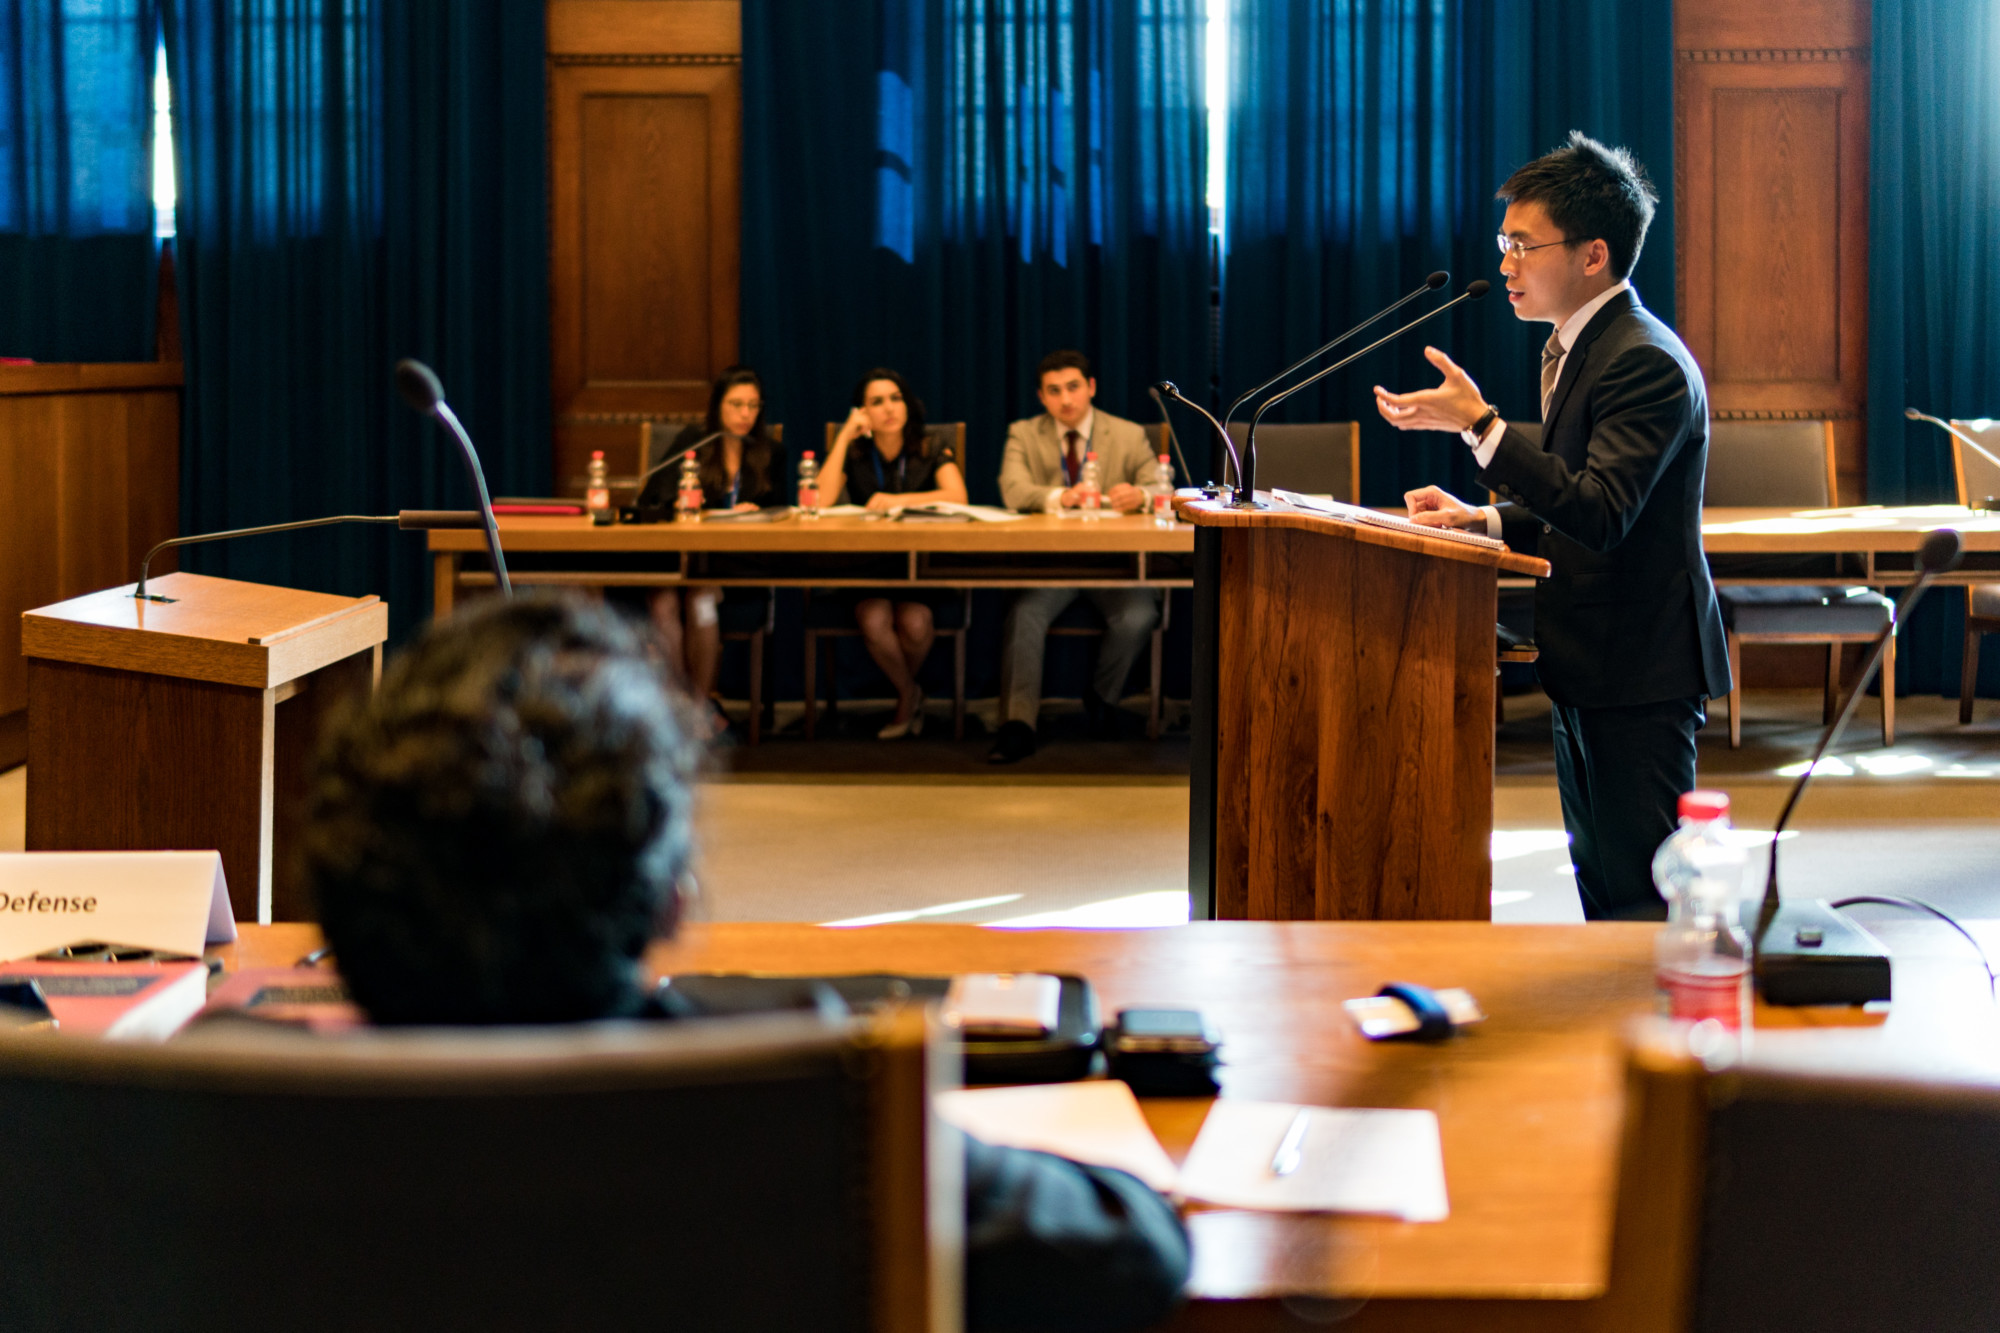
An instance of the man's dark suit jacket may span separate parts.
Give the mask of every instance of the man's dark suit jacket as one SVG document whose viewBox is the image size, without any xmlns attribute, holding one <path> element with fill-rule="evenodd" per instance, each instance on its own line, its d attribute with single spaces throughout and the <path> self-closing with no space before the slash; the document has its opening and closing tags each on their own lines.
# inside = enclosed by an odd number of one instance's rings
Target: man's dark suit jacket
<svg viewBox="0 0 2000 1333">
<path fill-rule="evenodd" d="M 1708 438 L 1708 414 L 1703 377 L 1684 344 L 1628 291 L 1613 297 L 1591 318 L 1567 354 L 1537 446 L 1510 424 L 1480 479 L 1508 502 L 1498 507 L 1507 546 L 1548 559 L 1553 573 L 1537 585 L 1535 630 L 1540 678 L 1552 702 L 1578 708 L 1627 706 L 1728 693 L 1730 678 L 1724 626 L 1701 546 L 1700 520 Z"/>
</svg>

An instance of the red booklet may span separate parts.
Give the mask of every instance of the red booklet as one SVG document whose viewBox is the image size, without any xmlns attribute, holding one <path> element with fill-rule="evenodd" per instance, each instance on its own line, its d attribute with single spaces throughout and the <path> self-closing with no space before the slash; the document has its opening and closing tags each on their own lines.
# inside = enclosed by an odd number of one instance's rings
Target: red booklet
<svg viewBox="0 0 2000 1333">
<path fill-rule="evenodd" d="M 160 1041 L 173 1034 L 201 1009 L 207 997 L 208 968 L 204 962 L 132 962 L 128 963 L 25 960 L 0 964 L 0 982 L 37 981 L 60 1033 L 117 1040 Z"/>
</svg>

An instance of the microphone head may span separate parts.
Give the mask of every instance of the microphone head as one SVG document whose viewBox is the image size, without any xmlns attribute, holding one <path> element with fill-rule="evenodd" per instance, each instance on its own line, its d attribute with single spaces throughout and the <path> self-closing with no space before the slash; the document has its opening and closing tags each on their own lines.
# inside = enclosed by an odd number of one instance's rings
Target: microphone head
<svg viewBox="0 0 2000 1333">
<path fill-rule="evenodd" d="M 415 359 L 405 358 L 396 365 L 393 375 L 397 390 L 408 406 L 425 415 L 432 415 L 445 398 L 441 383 L 431 369 Z"/>
<path fill-rule="evenodd" d="M 1484 279 L 1478 279 L 1469 284 L 1464 294 L 1468 298 L 1476 300 L 1482 297 L 1489 291 L 1491 286 L 1490 282 Z"/>
<path fill-rule="evenodd" d="M 1963 553 L 1961 537 L 1957 532 L 1949 529 L 1941 529 L 1928 533 L 1918 550 L 1918 562 L 1921 569 L 1932 574 L 1948 572 L 1960 563 Z"/>
<path fill-rule="evenodd" d="M 1163 393 L 1170 397 L 1177 399 L 1181 397 L 1180 392 L 1173 381 L 1162 381 L 1154 386 L 1154 392 Z"/>
<path fill-rule="evenodd" d="M 1449 280 L 1449 273 L 1443 270 L 1432 272 L 1426 280 L 1426 288 L 1433 290 L 1443 287 Z"/>
<path fill-rule="evenodd" d="M 1922 420 L 1924 416 L 1919 410 L 1913 407 L 1906 407 L 1904 415 L 1910 420 Z"/>
</svg>

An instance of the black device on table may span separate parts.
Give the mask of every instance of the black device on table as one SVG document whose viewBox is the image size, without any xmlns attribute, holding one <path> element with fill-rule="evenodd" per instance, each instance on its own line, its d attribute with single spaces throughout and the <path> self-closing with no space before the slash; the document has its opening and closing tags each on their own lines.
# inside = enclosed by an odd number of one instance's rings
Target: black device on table
<svg viewBox="0 0 2000 1333">
<path fill-rule="evenodd" d="M 1136 1007 L 1120 1010 L 1113 1025 L 1106 1029 L 1104 1041 L 1110 1075 L 1127 1083 L 1138 1096 L 1210 1096 L 1220 1091 L 1213 1072 L 1219 1064 L 1220 1036 L 1199 1010 L 1177 1008 Z"/>
</svg>

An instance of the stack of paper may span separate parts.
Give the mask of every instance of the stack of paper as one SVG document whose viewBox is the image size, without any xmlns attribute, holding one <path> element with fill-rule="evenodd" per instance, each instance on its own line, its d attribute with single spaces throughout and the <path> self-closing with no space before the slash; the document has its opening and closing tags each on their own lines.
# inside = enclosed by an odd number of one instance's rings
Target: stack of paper
<svg viewBox="0 0 2000 1333">
<path fill-rule="evenodd" d="M 1449 1212 L 1437 1118 L 1426 1110 L 1338 1109 L 1222 1099 L 1215 1101 L 1183 1166 L 1177 1170 L 1148 1125 L 1128 1086 L 1116 1080 L 947 1092 L 937 1099 L 944 1120 L 987 1142 L 1053 1153 L 1082 1162 L 1125 1170 L 1159 1190 L 1191 1202 L 1264 1211 L 1317 1211 L 1384 1214 L 1415 1222 L 1444 1220 Z M 1278 1147 L 1301 1110 L 1308 1116 L 1296 1168 L 1281 1176 L 1271 1170 Z"/>
</svg>

